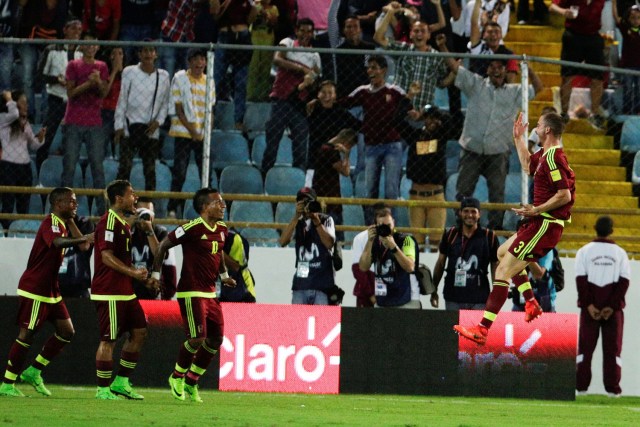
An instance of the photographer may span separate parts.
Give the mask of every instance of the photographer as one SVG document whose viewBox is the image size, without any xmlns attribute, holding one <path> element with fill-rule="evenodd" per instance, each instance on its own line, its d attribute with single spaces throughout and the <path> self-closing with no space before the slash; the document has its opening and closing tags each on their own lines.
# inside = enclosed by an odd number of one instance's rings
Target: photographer
<svg viewBox="0 0 640 427">
<path fill-rule="evenodd" d="M 374 263 L 375 281 L 375 289 L 376 307 L 388 307 L 420 309 L 420 301 L 411 299 L 411 274 L 414 270 L 417 250 L 415 241 L 411 236 L 395 232 L 395 222 L 389 208 L 376 211 L 375 225 L 368 227 L 368 239 L 359 262 L 360 271 L 367 272 Z"/>
<path fill-rule="evenodd" d="M 326 292 L 335 285 L 332 257 L 332 250 L 335 239 L 335 231 L 333 219 L 327 215 L 320 213 L 321 207 L 317 199 L 316 193 L 312 188 L 304 187 L 296 195 L 296 211 L 292 219 L 282 233 L 279 242 L 282 247 L 288 245 L 292 238 L 295 238 L 296 270 L 293 280 L 292 293 L 292 304 L 328 305 L 329 301 Z"/>
<path fill-rule="evenodd" d="M 132 262 L 135 268 L 139 268 L 144 267 L 151 272 L 154 260 L 154 255 L 157 251 L 160 241 L 167 236 L 168 233 L 165 227 L 152 224 L 155 217 L 153 201 L 146 197 L 140 197 L 137 202 L 136 207 L 136 213 L 131 226 L 131 248 Z M 162 300 L 170 300 L 174 295 L 176 291 L 176 270 L 174 253 L 170 249 L 162 267 L 160 296 Z M 158 294 L 145 286 L 145 283 L 133 280 L 134 292 L 139 299 L 157 299 Z"/>
</svg>

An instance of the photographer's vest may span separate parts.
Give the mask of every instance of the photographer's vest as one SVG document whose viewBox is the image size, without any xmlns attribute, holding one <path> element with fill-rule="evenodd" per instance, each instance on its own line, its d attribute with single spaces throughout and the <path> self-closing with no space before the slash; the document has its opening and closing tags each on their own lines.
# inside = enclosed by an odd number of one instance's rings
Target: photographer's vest
<svg viewBox="0 0 640 427">
<path fill-rule="evenodd" d="M 330 288 L 334 285 L 334 273 L 332 261 L 332 255 L 329 249 L 324 246 L 320 238 L 317 230 L 310 221 L 302 220 L 296 224 L 295 235 L 296 269 L 294 274 L 292 290 L 326 290 Z M 320 213 L 320 220 L 323 225 L 331 218 L 326 215 Z"/>
<path fill-rule="evenodd" d="M 376 296 L 376 302 L 378 306 L 385 307 L 401 306 L 411 301 L 411 293 L 410 274 L 401 267 L 393 253 L 385 248 L 376 237 L 373 243 L 372 250 L 372 259 L 376 281 L 381 279 L 386 285 L 386 296 Z M 401 252 L 405 241 L 409 244 L 414 244 L 410 236 L 395 232 L 392 236 Z"/>
</svg>

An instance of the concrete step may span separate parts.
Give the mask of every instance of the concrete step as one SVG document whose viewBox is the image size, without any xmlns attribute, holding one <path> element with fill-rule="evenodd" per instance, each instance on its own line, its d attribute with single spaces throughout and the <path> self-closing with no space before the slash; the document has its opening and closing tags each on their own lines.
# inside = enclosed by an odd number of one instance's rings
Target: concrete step
<svg viewBox="0 0 640 427">
<path fill-rule="evenodd" d="M 569 164 L 574 171 L 576 176 L 576 180 L 589 181 L 626 181 L 626 171 L 624 167 L 610 166 L 599 166 L 595 167 L 591 165 Z"/>
<path fill-rule="evenodd" d="M 629 209 L 638 209 L 638 198 L 631 196 L 623 196 L 605 195 L 601 194 L 597 195 L 591 194 L 587 194 L 576 192 L 575 207 L 594 207 Z"/>
<path fill-rule="evenodd" d="M 573 149 L 598 149 L 609 150 L 613 149 L 614 140 L 613 136 L 601 135 L 592 135 L 573 133 L 565 133 L 562 138 L 563 145 L 566 150 Z"/>
<path fill-rule="evenodd" d="M 561 52 L 561 45 L 560 41 L 556 42 L 537 42 L 533 40 L 529 42 L 512 42 L 504 45 L 511 50 L 517 55 L 521 55 L 525 54 L 527 55 L 555 59 L 559 59 Z"/>
<path fill-rule="evenodd" d="M 565 148 L 565 152 L 569 160 L 570 165 L 591 165 L 614 166 L 620 166 L 620 150 L 586 149 L 579 149 Z"/>
<path fill-rule="evenodd" d="M 558 246 L 558 250 L 564 255 L 564 251 L 577 252 L 580 248 L 593 240 L 593 239 L 586 238 L 577 240 L 571 240 L 563 238 Z M 640 243 L 636 242 L 621 240 L 616 240 L 616 236 L 624 236 L 623 234 L 619 234 L 616 227 L 615 234 L 611 237 L 617 244 L 627 251 L 630 257 L 638 259 L 636 255 L 640 253 Z M 567 233 L 571 232 L 568 228 Z M 640 230 L 636 231 L 640 232 Z"/>
<path fill-rule="evenodd" d="M 562 80 L 561 76 L 557 73 L 549 72 L 541 72 L 537 74 L 543 83 L 545 88 L 550 88 L 554 86 L 559 86 L 562 84 Z M 536 98 L 538 101 L 539 99 L 537 96 Z"/>
<path fill-rule="evenodd" d="M 510 25 L 508 33 L 505 39 L 505 45 L 509 46 L 513 42 L 557 42 L 561 41 L 563 30 L 562 28 L 557 28 L 546 25 L 543 26 L 539 25 Z"/>
<path fill-rule="evenodd" d="M 549 106 L 553 107 L 553 102 L 550 100 L 539 100 L 536 97 L 535 100 L 529 102 L 529 120 L 530 126 L 536 124 L 537 120 L 540 116 L 543 108 Z"/>
<path fill-rule="evenodd" d="M 534 99 L 539 102 L 547 102 L 552 103 L 553 101 L 553 92 L 550 86 L 545 85 L 545 86 L 541 92 L 537 93 Z"/>
<path fill-rule="evenodd" d="M 599 129 L 595 128 L 587 119 L 571 119 L 567 124 L 565 128 L 564 134 L 574 133 L 574 134 L 597 135 L 604 135 L 606 131 Z"/>
<path fill-rule="evenodd" d="M 598 218 L 604 214 L 600 213 L 578 213 L 574 212 L 572 215 L 572 222 L 567 225 L 567 232 L 576 233 L 588 233 L 592 235 L 594 232 L 593 227 Z M 606 214 L 611 217 L 614 222 L 615 228 L 635 228 L 638 224 L 638 215 L 612 214 Z"/>
<path fill-rule="evenodd" d="M 632 196 L 632 185 L 630 182 L 622 181 L 607 181 L 603 180 L 595 183 L 593 181 L 581 180 L 576 180 L 576 193 L 584 195 L 592 195 L 595 197 L 600 197 L 609 195 L 614 196 Z"/>
</svg>

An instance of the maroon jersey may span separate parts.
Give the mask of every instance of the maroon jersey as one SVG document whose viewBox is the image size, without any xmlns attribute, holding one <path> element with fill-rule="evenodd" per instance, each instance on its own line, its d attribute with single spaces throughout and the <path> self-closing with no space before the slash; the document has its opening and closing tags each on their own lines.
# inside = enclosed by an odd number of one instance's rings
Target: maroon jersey
<svg viewBox="0 0 640 427">
<path fill-rule="evenodd" d="M 66 227 L 62 219 L 51 213 L 41 224 L 37 233 L 28 261 L 27 268 L 20 279 L 17 293 L 21 296 L 48 303 L 55 303 L 61 301 L 58 279 L 58 273 L 63 258 L 64 250 L 53 245 L 54 239 L 58 237 L 67 237 Z"/>
<path fill-rule="evenodd" d="M 200 217 L 168 233 L 168 238 L 172 243 L 182 245 L 183 261 L 180 280 L 178 284 L 176 297 L 180 298 L 191 297 L 215 297 L 216 285 L 215 285 L 223 255 L 223 248 L 228 232 L 225 222 L 219 221 L 212 228 Z"/>
<path fill-rule="evenodd" d="M 539 206 L 547 201 L 556 194 L 559 189 L 569 189 L 571 194 L 571 200 L 566 204 L 547 213 L 557 219 L 566 220 L 570 219 L 571 213 L 571 208 L 575 201 L 575 174 L 568 164 L 566 156 L 562 148 L 557 146 L 549 149 L 544 153 L 541 149 L 530 157 L 530 175 L 533 175 L 534 185 L 534 206 Z"/>
<path fill-rule="evenodd" d="M 111 250 L 116 258 L 128 266 L 132 265 L 131 246 L 131 233 L 129 225 L 110 208 L 107 213 L 103 215 L 97 224 L 94 232 L 95 240 L 94 271 L 94 275 L 91 285 L 91 300 L 129 300 L 135 298 L 131 277 L 121 273 L 105 265 L 102 260 L 102 251 Z"/>
</svg>

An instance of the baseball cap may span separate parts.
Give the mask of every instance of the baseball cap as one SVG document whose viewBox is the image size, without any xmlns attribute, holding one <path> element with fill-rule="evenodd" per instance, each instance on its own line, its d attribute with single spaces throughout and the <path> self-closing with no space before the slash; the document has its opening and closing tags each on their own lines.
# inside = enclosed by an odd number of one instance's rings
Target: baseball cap
<svg viewBox="0 0 640 427">
<path fill-rule="evenodd" d="M 460 209 L 469 208 L 475 208 L 479 210 L 480 210 L 480 203 L 478 199 L 471 197 L 466 197 L 461 200 L 461 204 Z"/>
<path fill-rule="evenodd" d="M 316 192 L 313 188 L 307 187 L 303 187 L 297 192 L 296 197 L 296 201 L 299 201 L 307 199 L 310 200 L 316 200 L 317 196 Z"/>
</svg>

